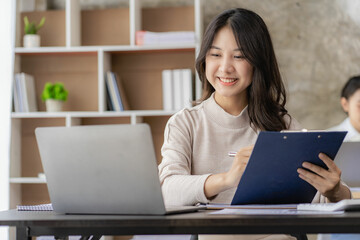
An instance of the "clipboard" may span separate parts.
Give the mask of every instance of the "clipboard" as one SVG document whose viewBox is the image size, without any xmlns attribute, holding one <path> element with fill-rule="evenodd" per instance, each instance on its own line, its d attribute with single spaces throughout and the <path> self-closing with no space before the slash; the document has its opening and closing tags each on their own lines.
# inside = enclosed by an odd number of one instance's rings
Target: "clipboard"
<svg viewBox="0 0 360 240">
<path fill-rule="evenodd" d="M 327 169 L 326 165 L 318 157 L 320 152 L 324 153 L 332 159 L 334 159 L 340 147 L 347 132 L 343 131 L 321 132 L 260 132 L 246 168 L 235 193 L 231 205 L 251 204 L 286 204 L 309 203 L 312 201 L 317 191 L 315 188 L 298 176 L 297 169 L 302 167 L 302 163 L 305 161 L 315 164 Z"/>
</svg>

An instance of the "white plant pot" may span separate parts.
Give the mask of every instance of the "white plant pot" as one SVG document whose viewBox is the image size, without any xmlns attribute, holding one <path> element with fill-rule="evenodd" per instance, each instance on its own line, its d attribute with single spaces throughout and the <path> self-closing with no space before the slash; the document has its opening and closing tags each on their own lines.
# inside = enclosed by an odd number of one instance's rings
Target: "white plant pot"
<svg viewBox="0 0 360 240">
<path fill-rule="evenodd" d="M 25 36 L 24 34 L 23 41 L 23 45 L 25 48 L 29 48 L 40 47 L 40 35 L 34 34 L 26 34 Z"/>
<path fill-rule="evenodd" d="M 47 112 L 57 112 L 62 111 L 63 101 L 59 100 L 52 99 L 48 99 L 45 101 L 46 107 Z"/>
</svg>

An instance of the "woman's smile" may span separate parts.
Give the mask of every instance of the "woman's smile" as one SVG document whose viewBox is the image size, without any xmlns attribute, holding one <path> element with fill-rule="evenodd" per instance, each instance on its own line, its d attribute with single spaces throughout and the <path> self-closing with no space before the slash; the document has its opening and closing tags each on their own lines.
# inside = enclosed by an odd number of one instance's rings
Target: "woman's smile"
<svg viewBox="0 0 360 240">
<path fill-rule="evenodd" d="M 231 86 L 235 84 L 238 80 L 238 78 L 222 77 L 217 77 L 217 78 L 220 82 L 223 85 L 227 86 Z"/>
</svg>

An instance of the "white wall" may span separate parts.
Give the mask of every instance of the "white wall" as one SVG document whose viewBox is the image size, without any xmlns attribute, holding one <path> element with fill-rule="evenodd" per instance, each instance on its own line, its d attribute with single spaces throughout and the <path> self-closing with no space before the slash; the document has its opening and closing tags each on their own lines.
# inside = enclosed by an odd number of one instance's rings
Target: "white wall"
<svg viewBox="0 0 360 240">
<path fill-rule="evenodd" d="M 10 130 L 10 117 L 11 95 L 11 86 L 13 71 L 13 58 L 12 54 L 13 48 L 14 26 L 11 20 L 15 1 L 11 0 L 1 1 L 0 16 L 0 21 L 2 24 L 2 32 L 0 38 L 0 211 L 8 209 L 9 203 L 9 152 Z M 6 227 L 0 227 L 0 239 L 8 239 L 8 232 Z"/>
</svg>

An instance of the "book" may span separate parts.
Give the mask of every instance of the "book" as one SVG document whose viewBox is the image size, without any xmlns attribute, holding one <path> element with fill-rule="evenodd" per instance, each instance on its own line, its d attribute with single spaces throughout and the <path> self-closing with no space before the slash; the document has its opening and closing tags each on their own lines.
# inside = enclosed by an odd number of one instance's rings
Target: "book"
<svg viewBox="0 0 360 240">
<path fill-rule="evenodd" d="M 248 163 L 239 183 L 236 191 L 231 203 L 231 205 L 249 204 L 283 204 L 310 203 L 313 199 L 316 193 L 316 189 L 298 176 L 297 169 L 302 167 L 302 163 L 306 161 L 324 168 L 326 167 L 322 160 L 318 158 L 319 153 L 324 153 L 332 159 L 334 159 L 338 151 L 347 132 L 327 132 L 323 131 L 305 132 L 263 132 L 259 133 L 258 137 Z"/>
<path fill-rule="evenodd" d="M 192 69 L 175 69 L 171 70 L 162 70 L 162 90 L 163 110 L 179 110 L 185 107 L 188 108 L 192 107 L 193 95 L 193 88 Z"/>
<path fill-rule="evenodd" d="M 117 97 L 117 95 L 120 93 L 115 93 L 119 91 L 118 90 L 115 86 L 113 77 L 112 72 L 108 71 L 106 75 L 106 80 L 107 88 L 109 89 L 109 93 L 111 102 L 112 107 L 113 105 L 113 110 L 116 111 L 122 111 L 121 106 Z"/>
<path fill-rule="evenodd" d="M 151 45 L 168 44 L 172 44 L 176 43 L 177 44 L 182 43 L 186 44 L 187 43 L 195 43 L 195 32 L 193 31 L 179 31 L 161 32 L 139 31 L 135 32 L 135 37 L 136 45 Z"/>
<path fill-rule="evenodd" d="M 173 110 L 174 108 L 173 94 L 174 92 L 172 78 L 172 70 L 163 70 L 162 73 L 162 91 L 163 109 L 166 110 Z"/>
<path fill-rule="evenodd" d="M 114 110 L 115 111 L 119 111 L 130 110 L 129 105 L 126 96 L 124 88 L 122 84 L 121 80 L 116 73 L 109 71 L 106 74 L 106 85 L 108 97 L 106 98 L 108 99 L 110 108 Z"/>
<path fill-rule="evenodd" d="M 53 211 L 53 208 L 51 203 L 47 204 L 33 205 L 17 205 L 17 211 Z"/>
<path fill-rule="evenodd" d="M 118 75 L 119 74 L 113 73 L 114 74 L 119 93 L 120 93 L 120 98 L 123 108 L 123 110 L 130 110 L 130 108 L 128 100 L 126 94 L 126 92 L 123 85 L 122 80 Z"/>
<path fill-rule="evenodd" d="M 20 74 L 16 74 L 15 78 L 16 82 L 16 86 L 18 99 L 19 108 L 19 112 L 24 112 L 24 104 L 23 93 L 24 89 L 23 91 L 21 81 L 21 76 Z"/>
<path fill-rule="evenodd" d="M 183 89 L 182 93 L 183 93 L 182 99 L 183 101 L 182 107 L 191 108 L 193 99 L 192 100 L 193 86 L 192 73 L 191 69 L 182 69 L 182 82 Z"/>
<path fill-rule="evenodd" d="M 20 96 L 18 83 L 20 81 L 18 80 L 19 76 L 18 74 L 15 74 L 13 85 L 13 94 L 14 110 L 16 112 L 22 112 L 21 107 Z"/>
<path fill-rule="evenodd" d="M 121 99 L 119 89 L 117 82 L 116 75 L 112 72 L 110 72 L 111 78 L 112 83 L 114 88 L 115 98 L 118 104 L 119 108 L 118 112 L 119 111 L 124 111 L 124 109 Z"/>
<path fill-rule="evenodd" d="M 172 79 L 174 92 L 173 96 L 174 104 L 174 110 L 179 110 L 183 108 L 183 87 L 182 74 L 182 70 L 180 69 L 176 69 L 172 71 Z"/>
<path fill-rule="evenodd" d="M 36 97 L 35 86 L 34 77 L 31 75 L 25 73 L 21 73 L 21 77 L 23 93 L 24 97 L 24 111 L 27 112 L 36 112 L 37 110 L 37 104 Z"/>
<path fill-rule="evenodd" d="M 115 110 L 110 96 L 110 90 L 108 85 L 107 83 L 105 84 L 106 92 L 107 110 L 112 111 L 114 111 Z"/>
<path fill-rule="evenodd" d="M 13 90 L 14 108 L 15 112 L 34 112 L 38 110 L 37 105 L 35 86 L 34 77 L 31 75 L 24 73 L 16 73 L 15 76 Z"/>
</svg>

